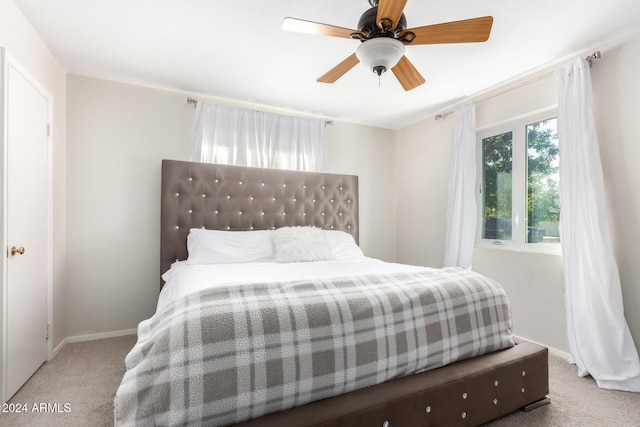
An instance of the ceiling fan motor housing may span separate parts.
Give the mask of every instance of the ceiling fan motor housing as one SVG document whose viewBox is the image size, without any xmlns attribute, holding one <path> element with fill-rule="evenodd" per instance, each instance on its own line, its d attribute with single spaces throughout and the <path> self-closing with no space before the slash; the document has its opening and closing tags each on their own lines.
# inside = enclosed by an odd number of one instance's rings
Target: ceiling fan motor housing
<svg viewBox="0 0 640 427">
<path fill-rule="evenodd" d="M 393 31 L 385 31 L 378 26 L 377 15 L 378 7 L 374 7 L 369 9 L 362 14 L 358 23 L 358 30 L 366 35 L 366 39 L 369 39 L 379 37 L 388 37 L 397 38 L 399 33 L 407 28 L 407 22 L 404 13 L 401 16 L 397 25 Z"/>
</svg>

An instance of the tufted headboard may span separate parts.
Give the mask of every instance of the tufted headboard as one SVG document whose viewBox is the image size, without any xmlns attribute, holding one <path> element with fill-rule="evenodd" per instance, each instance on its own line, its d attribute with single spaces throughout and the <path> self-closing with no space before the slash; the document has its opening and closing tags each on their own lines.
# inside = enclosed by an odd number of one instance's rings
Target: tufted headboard
<svg viewBox="0 0 640 427">
<path fill-rule="evenodd" d="M 201 228 L 223 230 L 246 230 L 275 229 L 283 226 L 310 225 L 349 232 L 358 243 L 358 176 L 293 171 L 167 160 L 162 161 L 161 208 L 161 274 L 168 270 L 175 260 L 187 259 L 186 241 L 190 228 Z"/>
</svg>

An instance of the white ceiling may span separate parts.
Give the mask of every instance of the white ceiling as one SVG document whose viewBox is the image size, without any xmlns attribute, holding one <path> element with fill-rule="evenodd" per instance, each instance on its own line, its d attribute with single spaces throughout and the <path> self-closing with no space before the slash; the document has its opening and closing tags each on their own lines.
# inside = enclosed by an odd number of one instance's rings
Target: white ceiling
<svg viewBox="0 0 640 427">
<path fill-rule="evenodd" d="M 332 85 L 317 83 L 316 79 L 355 51 L 359 41 L 282 31 L 282 19 L 288 16 L 355 29 L 360 15 L 371 6 L 366 0 L 14 0 L 68 72 L 122 82 L 208 95 L 346 121 L 393 129 L 397 129 L 420 120 L 444 107 L 499 83 L 570 54 L 591 49 L 603 42 L 640 28 L 640 0 L 408 0 L 405 10 L 409 28 L 490 15 L 494 17 L 493 31 L 487 43 L 409 46 L 405 54 L 426 79 L 426 84 L 406 93 L 391 73 L 385 73 L 379 83 L 377 76 L 359 64 Z"/>
</svg>

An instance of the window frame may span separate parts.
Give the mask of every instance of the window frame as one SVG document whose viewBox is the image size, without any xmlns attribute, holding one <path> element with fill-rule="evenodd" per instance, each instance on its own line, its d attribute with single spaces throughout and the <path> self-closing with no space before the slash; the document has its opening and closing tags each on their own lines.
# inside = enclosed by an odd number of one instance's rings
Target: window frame
<svg viewBox="0 0 640 427">
<path fill-rule="evenodd" d="M 545 109 L 506 120 L 500 123 L 481 127 L 476 130 L 476 168 L 477 172 L 476 185 L 476 192 L 477 210 L 475 247 L 491 248 L 512 251 L 542 253 L 561 255 L 561 243 L 526 243 L 527 213 L 527 187 L 528 183 L 527 168 L 527 138 L 526 127 L 531 124 L 555 118 L 557 119 L 558 107 L 554 106 Z M 502 134 L 512 131 L 512 240 L 506 240 L 486 239 L 482 237 L 482 224 L 484 203 L 483 172 L 483 139 Z"/>
</svg>

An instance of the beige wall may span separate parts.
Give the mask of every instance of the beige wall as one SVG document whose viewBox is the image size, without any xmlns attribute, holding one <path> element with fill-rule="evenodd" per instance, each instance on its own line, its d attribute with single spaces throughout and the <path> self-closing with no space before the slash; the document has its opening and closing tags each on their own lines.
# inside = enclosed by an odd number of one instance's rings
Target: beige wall
<svg viewBox="0 0 640 427">
<path fill-rule="evenodd" d="M 43 41 L 31 26 L 12 0 L 0 0 L 0 44 L 48 90 L 54 98 L 53 113 L 53 223 L 53 343 L 55 348 L 67 337 L 67 302 L 66 277 L 66 238 L 65 211 L 66 207 L 65 170 L 66 112 L 66 73 L 53 56 Z"/>
<path fill-rule="evenodd" d="M 640 82 L 638 78 L 640 67 L 640 34 L 627 42 L 603 52 L 603 60 L 593 67 L 592 76 L 595 110 L 607 199 L 615 254 L 621 277 L 626 318 L 637 347 L 640 348 L 640 264 L 639 260 L 640 246 L 640 169 L 638 163 L 640 156 L 640 134 L 638 130 L 638 123 L 640 115 L 640 105 L 637 98 L 640 93 Z"/>
<path fill-rule="evenodd" d="M 446 229 L 446 214 L 448 194 L 451 120 L 438 122 L 433 119 L 428 119 L 398 131 L 396 137 L 397 205 L 398 262 L 409 264 L 442 267 L 444 255 L 444 244 Z"/>
<path fill-rule="evenodd" d="M 67 219 L 69 310 L 69 337 L 131 329 L 153 313 L 159 289 L 160 159 L 167 158 L 185 160 L 189 157 L 194 107 L 187 105 L 184 95 L 70 75 L 67 82 L 68 127 L 67 146 Z"/>
<path fill-rule="evenodd" d="M 159 289 L 160 165 L 163 158 L 190 160 L 195 108 L 186 103 L 185 94 L 133 86 L 69 74 L 67 85 L 68 107 L 67 178 L 68 218 L 69 337 L 132 329 L 137 323 L 153 314 Z M 395 153 L 392 131 L 336 122 L 326 129 L 327 172 L 355 174 L 360 177 L 361 226 L 360 233 L 362 248 L 368 255 L 393 261 L 395 257 L 395 191 L 393 162 L 388 163 Z"/>
<path fill-rule="evenodd" d="M 326 144 L 326 158 L 327 172 L 359 175 L 360 223 L 360 245 L 365 255 L 392 262 L 396 260 L 396 205 L 395 154 L 394 131 L 342 122 L 335 122 L 326 128 L 325 138 Z"/>
<path fill-rule="evenodd" d="M 640 168 L 636 167 L 640 154 L 636 124 L 640 111 L 637 101 L 640 85 L 636 76 L 640 63 L 640 36 L 636 35 L 616 47 L 603 50 L 603 59 L 594 66 L 592 72 L 593 87 L 608 205 L 611 216 L 615 252 L 621 275 L 626 317 L 636 343 L 640 348 L 640 265 L 637 261 L 637 254 L 640 250 L 640 231 L 637 225 L 640 214 L 640 191 L 634 191 L 640 183 Z M 442 265 L 445 233 L 451 129 L 451 116 L 439 123 L 430 117 L 397 133 L 397 155 L 398 197 L 398 261 L 438 267 Z M 473 268 L 498 280 L 503 284 L 512 302 L 515 333 L 563 351 L 568 351 L 564 305 L 561 256 L 525 253 L 491 248 L 475 248 Z M 555 78 L 551 76 L 477 105 L 477 124 L 480 129 L 557 104 Z"/>
</svg>

